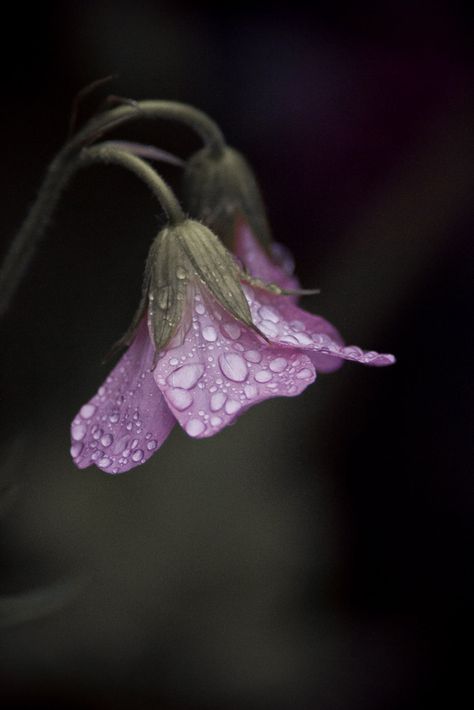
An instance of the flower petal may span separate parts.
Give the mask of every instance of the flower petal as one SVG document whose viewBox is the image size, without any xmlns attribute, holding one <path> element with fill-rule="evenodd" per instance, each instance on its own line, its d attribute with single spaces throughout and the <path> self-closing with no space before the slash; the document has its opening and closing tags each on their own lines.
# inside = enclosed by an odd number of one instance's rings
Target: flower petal
<svg viewBox="0 0 474 710">
<path fill-rule="evenodd" d="M 317 371 L 328 372 L 338 368 L 342 364 L 342 360 L 351 360 L 370 365 L 381 366 L 393 364 L 396 360 L 392 354 L 383 354 L 373 351 L 364 351 L 356 346 L 345 346 L 337 330 L 327 321 L 319 316 L 313 315 L 301 309 L 285 297 L 269 295 L 260 290 L 254 290 L 247 286 L 244 290 L 250 307 L 254 323 L 265 336 L 273 343 L 303 350 L 313 363 Z"/>
<path fill-rule="evenodd" d="M 143 319 L 132 344 L 93 398 L 82 407 L 72 423 L 71 430 L 72 441 L 71 454 L 76 465 L 81 469 L 94 464 L 108 473 L 122 473 L 146 461 L 162 444 L 175 424 L 175 420 L 153 378 L 151 370 L 153 364 L 154 348 L 150 339 L 145 319 Z"/>
<path fill-rule="evenodd" d="M 266 254 L 254 236 L 248 224 L 245 221 L 241 220 L 237 223 L 235 237 L 235 246 L 234 251 L 236 255 L 243 263 L 249 273 L 253 276 L 267 283 L 273 283 L 284 289 L 299 289 L 300 285 L 296 277 L 291 274 L 291 267 L 289 263 L 289 257 L 282 258 L 282 262 L 287 264 L 287 269 L 281 267 L 274 263 Z M 294 296 L 290 300 L 296 300 Z M 275 252 L 279 251 L 277 246 Z M 283 247 L 280 252 L 283 254 Z"/>
<path fill-rule="evenodd" d="M 196 287 L 195 293 L 189 295 L 193 310 L 192 325 L 176 347 L 166 349 L 161 355 L 153 375 L 175 417 L 189 435 L 199 438 L 212 436 L 251 406 L 265 399 L 277 396 L 293 396 L 302 392 L 315 378 L 315 370 L 309 358 L 296 349 L 293 353 L 284 347 L 270 346 L 253 332 L 231 316 L 207 293 Z"/>
</svg>

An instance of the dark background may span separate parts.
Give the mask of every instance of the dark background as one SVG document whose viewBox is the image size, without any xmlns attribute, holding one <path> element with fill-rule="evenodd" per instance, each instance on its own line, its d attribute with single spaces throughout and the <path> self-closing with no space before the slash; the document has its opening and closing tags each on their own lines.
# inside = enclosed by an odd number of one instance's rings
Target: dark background
<svg viewBox="0 0 474 710">
<path fill-rule="evenodd" d="M 1 551 L 0 617 L 2 628 L 0 691 L 10 706 L 101 708 L 273 708 L 367 710 L 458 706 L 473 662 L 466 630 L 472 608 L 472 416 L 470 288 L 473 280 L 473 46 L 469 13 L 455 2 L 334 4 L 323 9 L 273 6 L 216 8 L 198 3 L 98 2 L 17 4 L 2 10 L 1 77 L 1 154 L 2 254 L 27 212 L 49 161 L 65 139 L 71 100 L 80 87 L 113 72 L 120 78 L 83 104 L 82 117 L 88 117 L 108 92 L 136 98 L 171 98 L 195 104 L 217 119 L 230 143 L 246 154 L 259 177 L 276 239 L 292 249 L 302 283 L 323 289 L 302 305 L 334 322 L 350 343 L 397 354 L 393 368 L 374 369 L 348 364 L 336 374 L 322 377 L 299 398 L 267 400 L 213 439 L 193 441 L 177 428 L 152 460 L 122 477 L 108 477 L 95 468 L 77 471 L 69 458 L 69 420 L 107 376 L 101 357 L 128 326 L 139 296 L 144 258 L 162 219 L 143 185 L 117 168 L 93 168 L 75 178 L 1 329 L 1 484 L 4 488 Z M 123 129 L 119 136 L 151 142 L 186 157 L 200 145 L 184 127 L 159 123 Z M 179 190 L 179 169 L 165 166 L 162 174 Z"/>
</svg>

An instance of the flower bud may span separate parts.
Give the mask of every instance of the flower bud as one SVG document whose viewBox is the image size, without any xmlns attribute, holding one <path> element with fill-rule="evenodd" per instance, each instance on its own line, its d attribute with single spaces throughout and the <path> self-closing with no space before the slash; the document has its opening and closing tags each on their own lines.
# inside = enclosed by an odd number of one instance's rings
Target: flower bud
<svg viewBox="0 0 474 710">
<path fill-rule="evenodd" d="M 272 240 L 262 196 L 253 172 L 246 160 L 237 150 L 226 146 L 222 152 L 212 152 L 207 148 L 203 148 L 192 156 L 185 165 L 183 190 L 185 208 L 192 217 L 201 220 L 217 234 L 228 248 L 232 249 L 236 223 L 240 218 L 248 222 L 253 232 L 265 249 L 269 251 Z"/>
</svg>

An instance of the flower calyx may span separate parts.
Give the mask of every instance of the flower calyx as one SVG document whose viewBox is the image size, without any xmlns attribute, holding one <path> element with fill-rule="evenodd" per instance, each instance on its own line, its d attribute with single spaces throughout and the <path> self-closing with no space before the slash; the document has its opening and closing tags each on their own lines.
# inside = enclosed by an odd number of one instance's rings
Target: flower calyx
<svg viewBox="0 0 474 710">
<path fill-rule="evenodd" d="M 249 306 L 240 281 L 248 281 L 247 276 L 213 232 L 204 225 L 194 220 L 187 219 L 178 224 L 165 226 L 159 233 L 152 245 L 147 259 L 143 289 L 142 301 L 129 330 L 122 340 L 121 345 L 130 342 L 147 308 L 149 328 L 157 354 L 181 331 L 186 332 L 190 325 L 189 320 L 192 309 L 187 306 L 195 291 L 209 295 L 233 317 L 248 327 L 260 334 L 253 322 Z"/>
</svg>

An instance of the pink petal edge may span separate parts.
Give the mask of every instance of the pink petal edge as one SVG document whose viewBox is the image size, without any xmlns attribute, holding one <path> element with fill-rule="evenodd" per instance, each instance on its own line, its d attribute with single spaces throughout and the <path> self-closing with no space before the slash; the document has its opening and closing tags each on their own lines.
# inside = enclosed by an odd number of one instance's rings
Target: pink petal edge
<svg viewBox="0 0 474 710">
<path fill-rule="evenodd" d="M 273 283 L 283 288 L 291 290 L 301 288 L 297 278 L 283 268 L 272 261 L 267 255 L 254 236 L 249 226 L 245 221 L 241 220 L 236 226 L 234 251 L 236 256 L 241 260 L 249 273 L 267 283 Z M 285 249 L 279 245 L 275 245 L 275 251 L 280 251 Z M 296 296 L 292 296 L 287 299 L 296 300 Z"/>
<path fill-rule="evenodd" d="M 251 310 L 253 322 L 268 339 L 276 345 L 302 350 L 312 361 L 318 372 L 329 372 L 338 368 L 345 359 L 373 366 L 384 366 L 393 364 L 395 359 L 394 355 L 369 351 L 365 351 L 354 345 L 345 346 L 339 333 L 330 323 L 321 317 L 309 313 L 284 298 L 268 294 L 261 290 L 243 286 Z"/>
<path fill-rule="evenodd" d="M 143 320 L 133 342 L 93 398 L 82 407 L 72 422 L 71 431 L 72 443 L 70 452 L 77 467 L 84 468 L 94 464 L 104 471 L 113 474 L 122 473 L 144 462 L 152 456 L 165 440 L 176 422 L 153 378 L 151 370 L 153 362 L 154 350 L 145 320 Z"/>
</svg>

